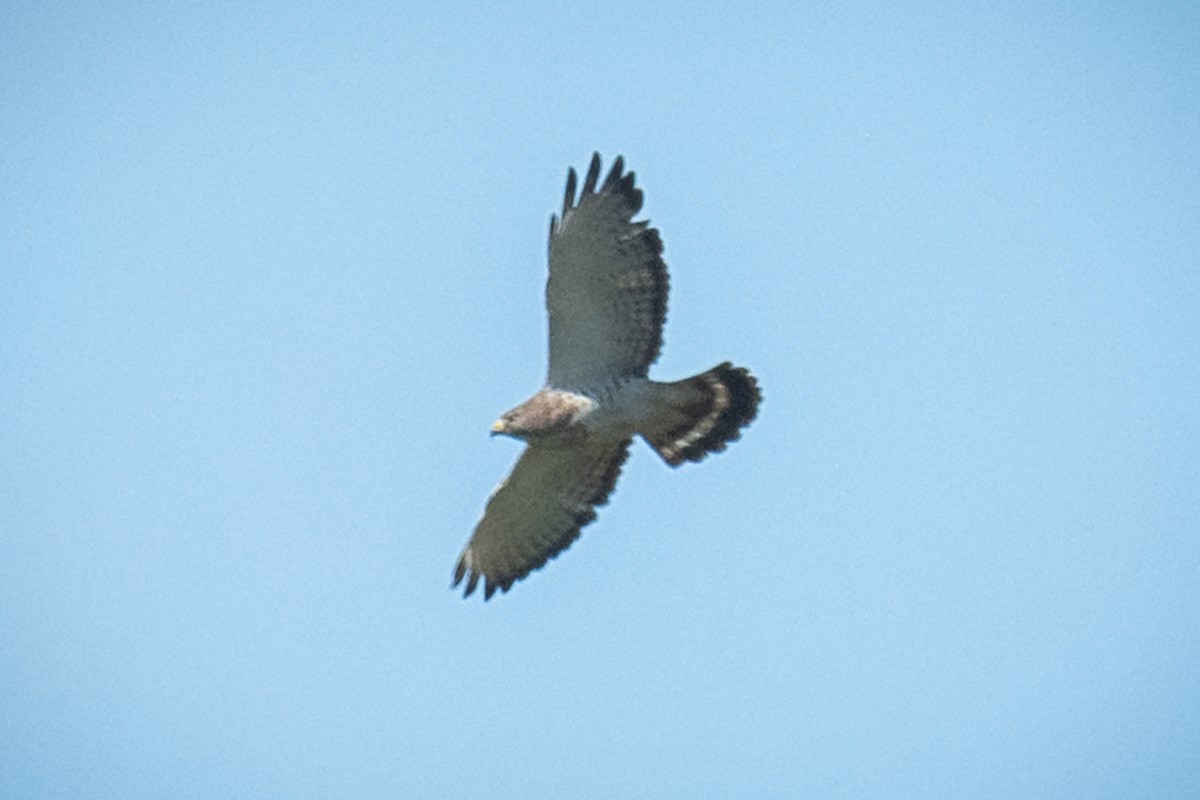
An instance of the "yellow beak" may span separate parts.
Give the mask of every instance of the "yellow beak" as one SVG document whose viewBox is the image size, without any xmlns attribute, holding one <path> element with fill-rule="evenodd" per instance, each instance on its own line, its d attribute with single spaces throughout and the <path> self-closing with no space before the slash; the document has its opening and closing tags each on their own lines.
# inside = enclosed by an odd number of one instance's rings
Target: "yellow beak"
<svg viewBox="0 0 1200 800">
<path fill-rule="evenodd" d="M 503 419 L 499 419 L 492 423 L 490 430 L 492 435 L 504 433 L 506 429 L 506 425 Z"/>
</svg>

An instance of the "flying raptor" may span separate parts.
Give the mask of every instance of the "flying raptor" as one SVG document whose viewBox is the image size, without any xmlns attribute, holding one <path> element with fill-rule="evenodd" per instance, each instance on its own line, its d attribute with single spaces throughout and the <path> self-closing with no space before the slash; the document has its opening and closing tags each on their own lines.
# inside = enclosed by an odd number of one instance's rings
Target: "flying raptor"
<svg viewBox="0 0 1200 800">
<path fill-rule="evenodd" d="M 500 416 L 490 430 L 524 440 L 528 444 L 509 476 L 494 491 L 454 570 L 454 587 L 466 580 L 464 596 L 471 595 L 483 579 L 485 599 L 504 591 L 568 547 L 608 500 L 635 435 L 640 435 L 672 468 L 725 449 L 755 417 L 761 397 L 756 380 L 747 370 L 726 362 L 677 383 L 649 380 L 648 369 L 660 352 L 667 303 L 668 278 L 659 232 L 645 220 L 633 221 L 644 201 L 633 172 L 625 173 L 623 157 L 617 157 L 603 183 L 598 186 L 602 160 L 594 153 L 577 200 L 577 174 L 569 169 L 561 217 L 551 216 L 546 301 L 549 318 L 549 368 L 545 386 L 525 402 Z"/>
</svg>

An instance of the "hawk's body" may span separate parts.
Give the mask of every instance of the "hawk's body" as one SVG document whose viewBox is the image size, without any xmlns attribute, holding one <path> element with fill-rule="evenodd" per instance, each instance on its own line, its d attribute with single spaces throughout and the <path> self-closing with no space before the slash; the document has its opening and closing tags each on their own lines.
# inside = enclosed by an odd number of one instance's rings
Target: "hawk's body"
<svg viewBox="0 0 1200 800">
<path fill-rule="evenodd" d="M 561 219 L 551 219 L 549 250 L 550 273 L 546 295 L 550 324 L 548 385 L 495 422 L 492 431 L 524 439 L 529 445 L 508 477 L 491 495 L 484 514 L 455 568 L 455 585 L 467 578 L 466 595 L 472 594 L 481 576 L 485 582 L 485 598 L 512 585 L 570 545 L 611 493 L 634 435 L 640 435 L 672 466 L 702 459 L 707 453 L 723 450 L 755 416 L 760 397 L 755 379 L 745 370 L 725 363 L 697 376 L 674 383 L 651 382 L 646 373 L 660 351 L 669 281 L 657 230 L 631 218 L 641 209 L 642 196 L 619 156 L 599 189 L 600 158 L 594 154 L 577 203 L 575 170 L 569 171 Z"/>
</svg>

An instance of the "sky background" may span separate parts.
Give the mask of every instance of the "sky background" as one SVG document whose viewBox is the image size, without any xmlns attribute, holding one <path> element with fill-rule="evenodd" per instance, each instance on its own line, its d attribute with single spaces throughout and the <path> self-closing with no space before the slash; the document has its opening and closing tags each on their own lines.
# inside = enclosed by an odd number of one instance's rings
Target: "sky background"
<svg viewBox="0 0 1200 800">
<path fill-rule="evenodd" d="M 470 10 L 402 4 L 16 3 L 0 8 L 0 793 L 4 798 L 438 798 L 442 797 L 1197 798 L 1200 786 L 1200 15 L 1195 3 L 893 3 L 865 6 L 518 3 Z M 766 396 L 758 421 L 724 454 L 672 471 L 638 443 L 610 504 L 565 555 L 488 604 L 450 591 L 451 570 L 491 491 L 521 451 L 517 441 L 487 437 L 490 421 L 537 389 L 545 374 L 545 235 L 570 165 L 583 170 L 593 150 L 627 157 L 665 242 L 673 289 L 658 379 L 680 379 L 728 358 L 755 370 Z"/>
</svg>

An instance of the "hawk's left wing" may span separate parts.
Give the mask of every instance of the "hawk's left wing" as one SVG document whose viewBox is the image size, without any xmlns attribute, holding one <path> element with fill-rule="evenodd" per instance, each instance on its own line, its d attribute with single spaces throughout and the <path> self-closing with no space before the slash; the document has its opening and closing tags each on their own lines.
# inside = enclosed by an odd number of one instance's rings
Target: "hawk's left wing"
<svg viewBox="0 0 1200 800">
<path fill-rule="evenodd" d="M 625 377 L 645 377 L 661 346 L 668 291 L 668 276 L 658 232 L 646 222 L 631 219 L 642 207 L 642 192 L 636 188 L 634 172 L 623 174 L 623 159 L 618 157 L 599 189 L 600 157 L 594 154 L 577 202 L 575 197 L 576 173 L 570 169 L 561 218 L 552 217 L 549 242 L 549 275 L 546 298 L 549 320 L 549 387 L 585 391 Z"/>
<path fill-rule="evenodd" d="M 511 473 L 494 491 L 471 539 L 461 555 L 454 574 L 454 587 L 466 578 L 465 597 L 473 592 L 482 576 L 486 600 L 498 590 L 505 592 L 516 582 L 540 567 L 570 545 L 578 536 L 581 528 L 596 518 L 595 507 L 605 503 L 614 486 L 632 440 L 612 441 L 589 440 L 582 445 L 561 447 L 535 445 L 527 447 Z"/>
</svg>

